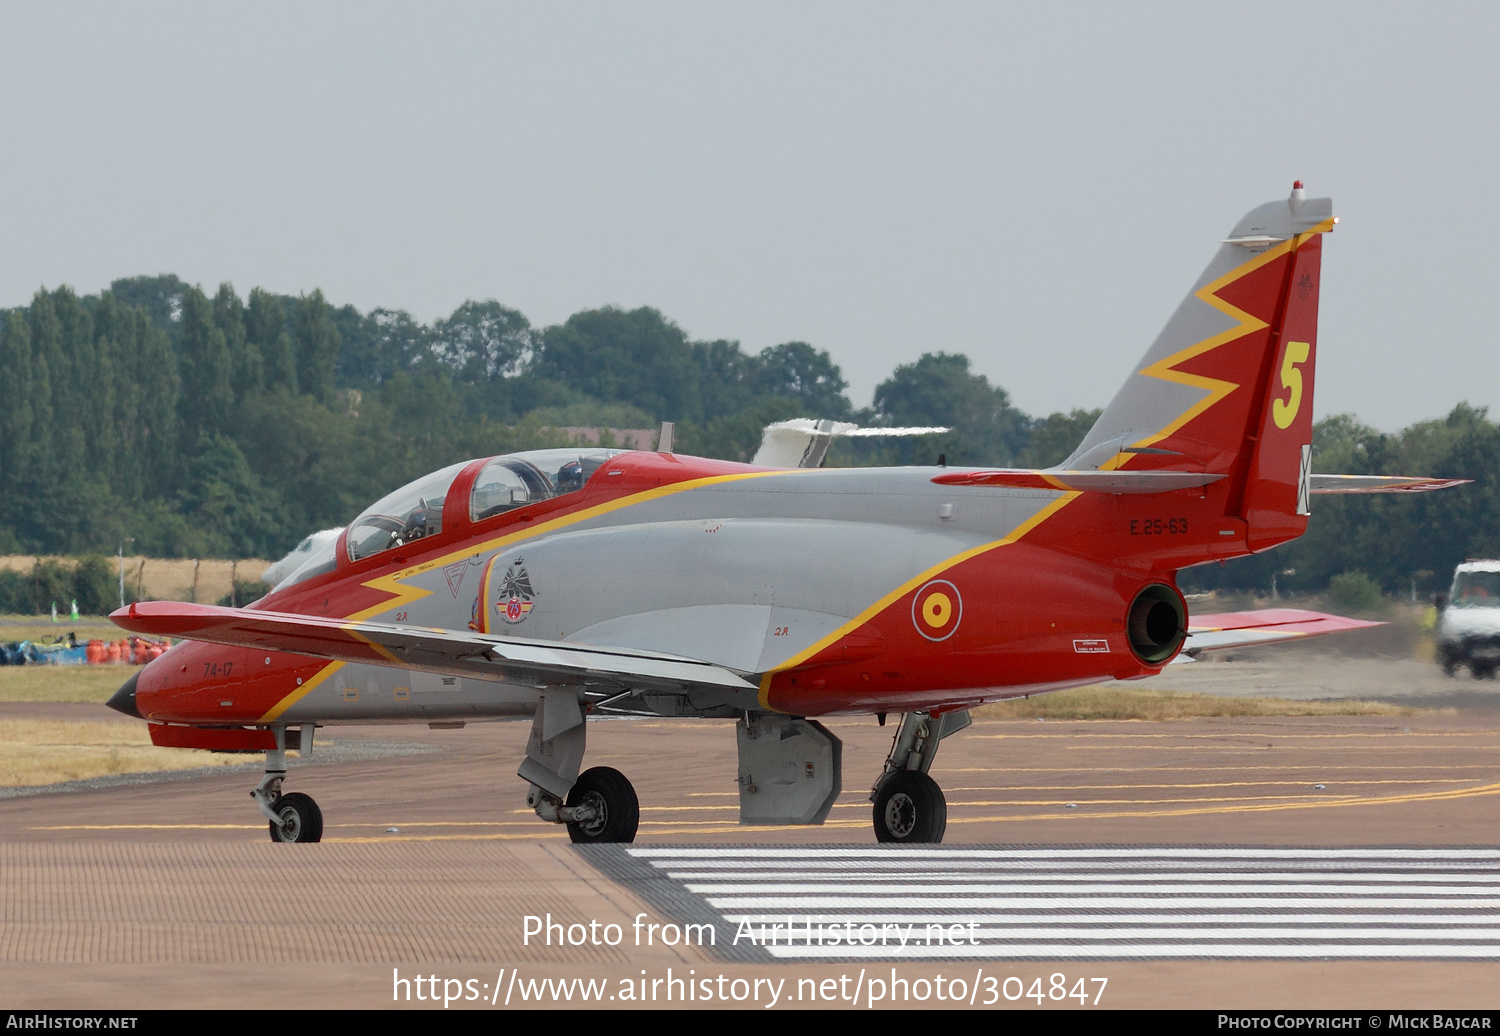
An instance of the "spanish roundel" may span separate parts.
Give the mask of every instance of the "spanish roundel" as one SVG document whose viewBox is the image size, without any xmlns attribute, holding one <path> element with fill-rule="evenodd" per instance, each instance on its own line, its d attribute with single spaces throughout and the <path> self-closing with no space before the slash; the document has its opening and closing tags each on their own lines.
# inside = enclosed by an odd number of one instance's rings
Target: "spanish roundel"
<svg viewBox="0 0 1500 1036">
<path fill-rule="evenodd" d="M 933 641 L 943 641 L 955 632 L 961 620 L 962 604 L 960 595 L 955 585 L 945 580 L 933 580 L 924 585 L 914 597 L 912 613 L 913 622 L 917 630 L 926 638 Z"/>
</svg>

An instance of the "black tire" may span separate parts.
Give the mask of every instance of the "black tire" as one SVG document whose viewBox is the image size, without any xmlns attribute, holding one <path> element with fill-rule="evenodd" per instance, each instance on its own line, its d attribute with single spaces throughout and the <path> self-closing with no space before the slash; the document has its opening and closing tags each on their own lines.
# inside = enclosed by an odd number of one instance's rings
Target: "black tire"
<svg viewBox="0 0 1500 1036">
<path fill-rule="evenodd" d="M 1475 679 L 1485 680 L 1494 678 L 1495 674 L 1495 668 L 1491 665 L 1476 665 L 1471 665 L 1472 674 Z"/>
<path fill-rule="evenodd" d="M 622 773 L 610 767 L 595 767 L 581 773 L 566 798 L 566 806 L 592 805 L 600 814 L 594 821 L 567 823 L 570 839 L 575 843 L 632 843 L 639 824 L 639 802 L 632 785 Z"/>
<path fill-rule="evenodd" d="M 1441 670 L 1446 677 L 1455 677 L 1457 667 L 1455 663 L 1448 661 L 1441 662 Z"/>
<path fill-rule="evenodd" d="M 946 801 L 941 789 L 931 777 L 917 771 L 896 771 L 881 784 L 874 803 L 873 816 L 876 841 L 902 844 L 941 843 L 946 827 Z"/>
<path fill-rule="evenodd" d="M 273 821 L 268 822 L 271 841 L 281 843 L 315 843 L 320 841 L 323 828 L 323 819 L 320 808 L 310 796 L 300 793 L 292 793 L 279 796 L 271 808 L 282 818 L 280 823 Z"/>
</svg>

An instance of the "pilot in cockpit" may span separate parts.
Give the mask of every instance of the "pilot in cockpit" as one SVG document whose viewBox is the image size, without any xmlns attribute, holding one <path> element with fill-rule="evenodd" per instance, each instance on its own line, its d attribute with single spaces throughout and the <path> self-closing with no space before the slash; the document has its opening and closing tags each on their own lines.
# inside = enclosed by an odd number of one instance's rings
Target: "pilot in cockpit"
<svg viewBox="0 0 1500 1036">
<path fill-rule="evenodd" d="M 407 543 L 425 536 L 427 531 L 427 505 L 425 499 L 419 499 L 418 506 L 410 512 L 402 530 L 398 535 L 397 540 L 398 545 Z"/>
<path fill-rule="evenodd" d="M 565 464 L 558 470 L 555 482 L 556 492 L 560 495 L 578 490 L 583 487 L 585 479 L 582 465 L 577 459 Z"/>
</svg>

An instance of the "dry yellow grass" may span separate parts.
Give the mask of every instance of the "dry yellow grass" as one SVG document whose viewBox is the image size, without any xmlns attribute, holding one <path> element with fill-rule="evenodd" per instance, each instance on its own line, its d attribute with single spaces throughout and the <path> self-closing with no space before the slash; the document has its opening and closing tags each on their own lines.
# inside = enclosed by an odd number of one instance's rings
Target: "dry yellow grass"
<svg viewBox="0 0 1500 1036">
<path fill-rule="evenodd" d="M 216 754 L 204 751 L 153 747 L 145 723 L 47 721 L 43 720 L 0 720 L 0 787 L 33 786 L 119 774 L 225 766 L 260 760 L 260 756 Z"/>
<path fill-rule="evenodd" d="M 211 604 L 229 594 L 232 574 L 241 580 L 257 580 L 271 562 L 259 559 L 251 559 L 235 562 L 213 559 L 161 559 L 125 556 L 126 587 L 146 599 L 161 600 L 192 600 L 196 564 L 197 602 Z M 0 568 L 29 573 L 38 559 L 28 555 L 0 555 Z M 57 560 L 71 567 L 73 558 L 43 558 L 40 560 Z M 68 602 L 58 601 L 59 608 L 65 608 Z"/>
<path fill-rule="evenodd" d="M 1355 715 L 1414 715 L 1422 710 L 1369 701 L 1351 700 L 1298 701 L 1275 698 L 1229 697 L 1133 688 L 1091 686 L 991 704 L 974 710 L 976 719 L 1142 720 L 1156 721 L 1194 718 Z"/>
<path fill-rule="evenodd" d="M 119 665 L 76 665 L 68 666 L 34 665 L 0 667 L 0 702 L 74 702 L 103 703 L 134 673 L 139 671 L 139 666 Z"/>
</svg>

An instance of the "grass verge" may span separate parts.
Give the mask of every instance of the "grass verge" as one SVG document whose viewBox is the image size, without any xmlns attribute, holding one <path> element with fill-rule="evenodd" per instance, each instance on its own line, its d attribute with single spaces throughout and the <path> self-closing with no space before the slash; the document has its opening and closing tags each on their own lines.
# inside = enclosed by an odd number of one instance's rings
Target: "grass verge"
<svg viewBox="0 0 1500 1036">
<path fill-rule="evenodd" d="M 1403 716 L 1427 711 L 1378 702 L 1349 699 L 1308 701 L 1255 697 L 1223 697 L 1198 693 L 1162 691 L 1142 688 L 1090 686 L 1000 702 L 974 709 L 973 715 L 979 719 L 1142 720 L 1155 721 L 1198 718 L 1369 715 Z"/>
<path fill-rule="evenodd" d="M 134 673 L 139 672 L 140 667 L 124 664 L 107 665 L 76 665 L 64 666 L 44 665 L 0 666 L 0 702 L 69 702 L 104 703 Z"/>
<path fill-rule="evenodd" d="M 234 765 L 257 760 L 258 756 L 217 754 L 204 751 L 152 746 L 145 723 L 48 721 L 44 720 L 0 720 L 0 787 L 34 786 L 120 774 Z"/>
</svg>

